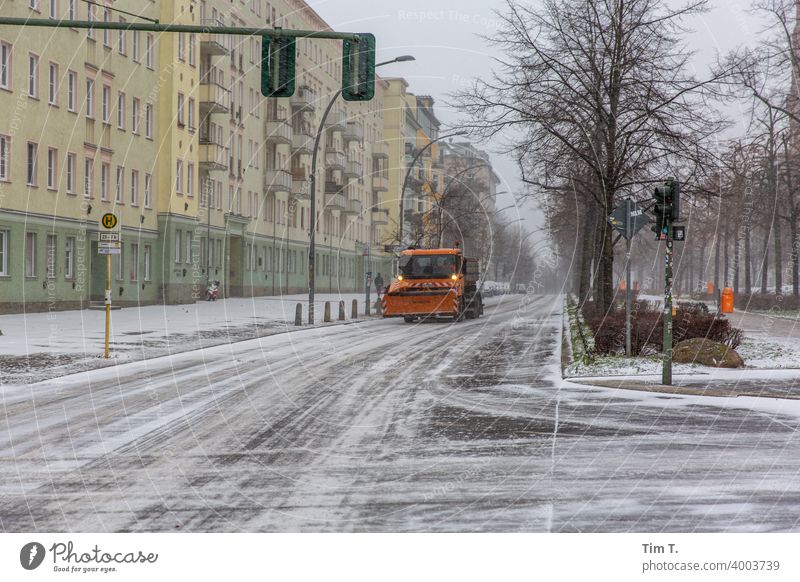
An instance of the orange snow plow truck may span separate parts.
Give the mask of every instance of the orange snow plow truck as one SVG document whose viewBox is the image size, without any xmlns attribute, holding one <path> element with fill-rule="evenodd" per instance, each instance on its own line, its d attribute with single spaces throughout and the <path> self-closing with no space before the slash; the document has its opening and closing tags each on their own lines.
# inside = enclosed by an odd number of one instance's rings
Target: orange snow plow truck
<svg viewBox="0 0 800 582">
<path fill-rule="evenodd" d="M 447 317 L 460 321 L 465 317 L 472 320 L 483 314 L 483 304 L 481 294 L 478 288 L 479 269 L 477 260 L 463 256 L 461 248 L 446 249 L 410 249 L 402 252 L 399 261 L 399 273 L 389 286 L 382 300 L 383 317 L 403 317 L 407 323 L 420 319 Z"/>
</svg>

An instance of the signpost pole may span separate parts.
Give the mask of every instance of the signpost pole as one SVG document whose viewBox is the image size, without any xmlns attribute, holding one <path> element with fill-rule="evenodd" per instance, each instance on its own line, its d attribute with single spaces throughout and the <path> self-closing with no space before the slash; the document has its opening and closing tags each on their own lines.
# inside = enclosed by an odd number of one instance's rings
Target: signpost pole
<svg viewBox="0 0 800 582">
<path fill-rule="evenodd" d="M 629 358 L 632 354 L 631 340 L 632 328 L 631 316 L 632 318 L 631 261 L 631 253 L 633 230 L 632 208 L 633 204 L 631 198 L 625 199 L 626 209 L 626 268 L 626 354 Z"/>
<path fill-rule="evenodd" d="M 105 302 L 105 330 L 104 353 L 104 358 L 109 359 L 109 347 L 110 325 L 111 293 L 111 256 L 109 253 L 106 257 L 106 279 Z"/>
</svg>

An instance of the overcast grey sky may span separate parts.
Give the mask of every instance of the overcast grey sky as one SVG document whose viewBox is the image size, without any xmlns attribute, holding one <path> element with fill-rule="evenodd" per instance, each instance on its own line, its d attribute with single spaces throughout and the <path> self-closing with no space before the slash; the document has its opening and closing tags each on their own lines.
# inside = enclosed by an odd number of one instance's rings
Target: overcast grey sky
<svg viewBox="0 0 800 582">
<path fill-rule="evenodd" d="M 374 33 L 377 37 L 379 61 L 403 54 L 413 54 L 418 61 L 388 66 L 380 71 L 387 76 L 404 76 L 410 83 L 410 90 L 416 94 L 431 94 L 437 101 L 437 113 L 445 124 L 456 119 L 457 113 L 447 109 L 445 95 L 474 77 L 488 75 L 493 67 L 491 48 L 478 35 L 492 35 L 497 27 L 497 19 L 493 11 L 505 7 L 505 0 L 404 0 L 400 2 L 389 0 L 356 1 L 352 0 L 309 0 L 311 5 L 336 30 Z M 716 51 L 726 52 L 739 44 L 753 42 L 762 27 L 747 11 L 752 0 L 716 0 L 714 10 L 690 23 L 695 32 L 688 41 L 698 51 L 697 64 L 699 77 L 713 60 Z M 493 163 L 503 183 L 498 190 L 517 191 L 521 187 L 516 167 L 512 160 L 494 154 Z M 520 210 L 530 230 L 537 224 L 535 207 Z M 514 201 L 510 198 L 497 202 L 503 207 Z M 483 144 L 486 149 L 492 150 L 492 144 Z"/>
</svg>

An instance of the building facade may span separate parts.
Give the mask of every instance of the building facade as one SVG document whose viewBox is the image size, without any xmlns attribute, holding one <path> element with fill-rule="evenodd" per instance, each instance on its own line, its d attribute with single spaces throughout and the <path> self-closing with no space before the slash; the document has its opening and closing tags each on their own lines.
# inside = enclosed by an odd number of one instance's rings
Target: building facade
<svg viewBox="0 0 800 582">
<path fill-rule="evenodd" d="M 307 291 L 309 228 L 317 228 L 317 291 L 361 290 L 367 272 L 390 274 L 391 257 L 382 249 L 391 220 L 390 144 L 386 142 L 385 96 L 391 84 L 378 79 L 375 99 L 365 103 L 337 102 L 323 129 L 317 168 L 317 215 L 310 216 L 309 176 L 314 139 L 326 106 L 341 85 L 341 42 L 317 39 L 297 39 L 297 92 L 289 99 L 263 99 L 260 92 L 261 38 L 234 36 L 0 27 L 0 110 L 9 112 L 0 119 L 0 312 L 76 308 L 105 296 L 105 257 L 97 253 L 98 221 L 105 212 L 115 212 L 121 222 L 122 250 L 112 261 L 112 290 L 115 304 L 186 303 L 201 297 L 209 280 L 220 280 L 225 296 L 264 295 Z M 327 30 L 328 26 L 308 5 L 298 0 L 231 2 L 223 0 L 160 2 L 110 1 L 101 6 L 70 0 L 16 0 L 3 6 L 7 16 L 88 20 L 134 21 L 114 8 L 165 22 L 200 25 L 219 25 Z"/>
</svg>

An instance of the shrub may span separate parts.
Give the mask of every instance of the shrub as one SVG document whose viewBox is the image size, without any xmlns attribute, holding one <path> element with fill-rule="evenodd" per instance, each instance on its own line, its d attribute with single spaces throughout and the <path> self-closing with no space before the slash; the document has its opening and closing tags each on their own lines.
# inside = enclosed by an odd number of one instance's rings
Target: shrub
<svg viewBox="0 0 800 582">
<path fill-rule="evenodd" d="M 695 338 L 704 338 L 722 343 L 734 349 L 740 345 L 742 338 L 742 331 L 732 327 L 729 320 L 706 312 L 698 305 L 690 305 L 683 309 L 679 308 L 677 315 L 673 319 L 673 346 L 683 340 Z M 584 309 L 584 317 L 594 336 L 596 353 L 602 355 L 625 354 L 625 310 L 615 309 L 606 315 L 597 312 L 590 303 Z M 637 301 L 632 312 L 631 348 L 633 355 L 651 355 L 663 352 L 663 322 L 660 310 L 653 309 L 651 304 Z"/>
<path fill-rule="evenodd" d="M 736 295 L 735 300 L 735 308 L 748 311 L 775 311 L 796 310 L 800 309 L 800 298 L 790 295 L 783 295 L 754 293 L 749 295 L 743 294 Z"/>
</svg>

